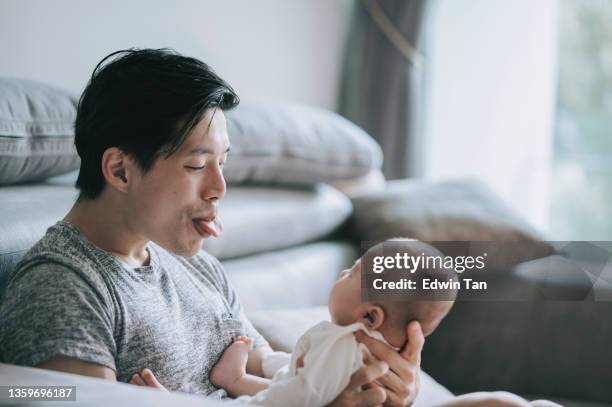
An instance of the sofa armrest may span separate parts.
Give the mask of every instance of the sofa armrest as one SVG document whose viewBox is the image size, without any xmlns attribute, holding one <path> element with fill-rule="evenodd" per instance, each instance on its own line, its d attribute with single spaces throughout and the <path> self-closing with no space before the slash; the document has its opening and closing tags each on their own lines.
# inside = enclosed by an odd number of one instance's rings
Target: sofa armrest
<svg viewBox="0 0 612 407">
<path fill-rule="evenodd" d="M 74 393 L 76 400 L 65 402 L 52 401 L 44 402 L 35 401 L 35 402 L 22 401 L 4 403 L 0 401 L 0 405 L 59 405 L 101 407 L 116 405 L 123 406 L 132 406 L 145 405 L 151 407 L 181 406 L 188 407 L 222 407 L 228 404 L 196 395 L 172 391 L 167 392 L 156 389 L 96 378 L 37 368 L 13 365 L 0 363 L 0 383 L 5 386 L 23 387 L 28 386 L 71 386 L 75 387 Z"/>
</svg>

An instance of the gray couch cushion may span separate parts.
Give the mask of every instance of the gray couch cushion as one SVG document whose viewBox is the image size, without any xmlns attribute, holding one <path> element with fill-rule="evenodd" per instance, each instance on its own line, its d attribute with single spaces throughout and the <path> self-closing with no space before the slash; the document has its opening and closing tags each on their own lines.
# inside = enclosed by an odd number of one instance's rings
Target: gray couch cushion
<svg viewBox="0 0 612 407">
<path fill-rule="evenodd" d="M 337 278 L 340 271 L 353 263 L 359 255 L 357 247 L 346 242 L 330 241 L 325 241 L 302 245 L 297 247 L 260 254 L 238 259 L 223 261 L 224 266 L 230 280 L 236 289 L 239 297 L 247 313 L 257 310 L 304 307 L 326 305 L 331 287 Z"/>
<path fill-rule="evenodd" d="M 31 81 L 12 78 L 0 78 L 0 184 L 4 184 L 36 180 L 67 172 L 78 167 L 79 161 L 74 144 L 74 133 L 73 126 L 76 115 L 76 98 L 68 92 L 43 84 Z"/>
<path fill-rule="evenodd" d="M 612 403 L 612 389 L 609 385 L 612 354 L 609 350 L 609 344 L 612 337 L 611 302 L 548 301 L 534 302 L 515 301 L 499 302 L 466 301 L 457 303 L 435 332 L 427 338 L 422 357 L 422 367 L 457 394 L 488 389 L 505 390 L 533 398 L 560 399 L 574 400 L 567 406 L 582 405 L 579 401 L 607 404 Z"/>
<path fill-rule="evenodd" d="M 320 238 L 330 233 L 349 216 L 351 209 L 350 201 L 343 194 L 328 186 L 319 185 L 309 189 L 283 189 L 259 187 L 231 187 L 221 206 L 221 216 L 225 224 L 225 231 L 221 239 L 205 241 L 205 248 L 212 254 L 221 258 L 235 257 L 257 252 L 277 249 Z M 6 271 L 11 270 L 24 253 L 45 233 L 46 229 L 65 216 L 76 199 L 77 193 L 70 177 L 55 177 L 43 184 L 6 186 L 0 188 L 0 200 L 2 207 L 0 211 L 0 287 Z"/>
<path fill-rule="evenodd" d="M 374 169 L 380 169 L 382 164 L 382 152 L 377 143 L 366 133 L 354 124 L 335 113 L 310 107 L 285 104 L 251 104 L 243 102 L 236 110 L 227 113 L 229 134 L 232 145 L 232 154 L 225 171 L 226 180 L 231 183 L 257 182 L 291 184 L 309 184 L 349 179 L 364 176 Z"/>
<path fill-rule="evenodd" d="M 64 217 L 76 199 L 77 193 L 73 187 L 62 185 L 27 185 L 7 186 L 0 188 L 0 200 L 2 207 L 0 214 L 0 289 L 6 275 L 33 244 L 44 235 L 47 228 Z"/>
<path fill-rule="evenodd" d="M 471 180 L 462 180 L 442 182 L 425 182 L 421 180 L 389 181 L 385 190 L 372 193 L 368 192 L 355 194 L 351 197 L 355 212 L 352 226 L 363 241 L 377 242 L 394 237 L 406 237 L 429 242 L 447 255 L 462 255 L 462 245 L 452 244 L 457 241 L 472 241 L 501 242 L 497 245 L 488 243 L 489 253 L 495 249 L 495 255 L 490 255 L 487 260 L 487 270 L 507 269 L 511 266 L 525 261 L 546 256 L 555 252 L 555 248 L 549 243 L 542 240 L 543 236 L 533 228 L 510 208 L 488 188 L 484 184 Z"/>
<path fill-rule="evenodd" d="M 220 259 L 227 259 L 286 247 L 321 238 L 331 233 L 348 218 L 352 211 L 350 200 L 343 194 L 333 188 L 323 184 L 318 184 L 312 187 L 287 189 L 258 186 L 231 186 L 220 206 L 220 215 L 225 229 L 220 239 L 206 239 L 202 248 Z"/>
<path fill-rule="evenodd" d="M 23 387 L 28 386 L 74 386 L 76 390 L 76 401 L 41 401 L 37 400 L 31 403 L 24 400 L 13 402 L 0 402 L 4 406 L 66 406 L 79 407 L 136 406 L 159 407 L 177 406 L 186 407 L 227 407 L 227 403 L 198 395 L 179 392 L 171 392 L 119 382 L 50 370 L 0 363 L 0 384 Z M 233 407 L 241 407 L 236 402 Z"/>
<path fill-rule="evenodd" d="M 228 112 L 228 125 L 233 151 L 226 172 L 227 181 L 231 183 L 256 182 L 311 185 L 315 183 L 352 179 L 364 176 L 373 170 L 380 169 L 382 164 L 382 152 L 377 143 L 366 133 L 351 122 L 332 112 L 310 107 L 285 104 L 256 104 L 242 103 L 236 111 Z M 33 81 L 10 78 L 0 78 L 0 184 L 4 184 L 36 180 L 67 172 L 78 167 L 79 161 L 74 145 L 74 133 L 73 126 L 76 115 L 77 99 L 73 94 Z"/>
</svg>

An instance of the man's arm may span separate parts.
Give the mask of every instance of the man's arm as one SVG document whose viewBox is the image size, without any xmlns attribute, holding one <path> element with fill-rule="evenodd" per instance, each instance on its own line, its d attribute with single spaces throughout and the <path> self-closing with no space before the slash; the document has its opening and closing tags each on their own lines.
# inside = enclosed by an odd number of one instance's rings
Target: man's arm
<svg viewBox="0 0 612 407">
<path fill-rule="evenodd" d="M 80 274 L 78 270 L 54 263 L 42 263 L 34 266 L 18 270 L 8 284 L 0 305 L 0 339 L 3 362 L 18 365 L 31 366 L 116 380 L 114 372 L 116 348 L 113 333 L 114 317 L 112 305 L 106 301 L 105 288 L 98 285 L 86 275 Z M 103 366 L 107 367 L 110 373 L 106 371 Z"/>
<path fill-rule="evenodd" d="M 45 369 L 93 377 L 116 381 L 116 374 L 112 369 L 95 363 L 87 362 L 74 358 L 62 356 L 58 356 L 39 364 L 34 367 Z"/>
</svg>

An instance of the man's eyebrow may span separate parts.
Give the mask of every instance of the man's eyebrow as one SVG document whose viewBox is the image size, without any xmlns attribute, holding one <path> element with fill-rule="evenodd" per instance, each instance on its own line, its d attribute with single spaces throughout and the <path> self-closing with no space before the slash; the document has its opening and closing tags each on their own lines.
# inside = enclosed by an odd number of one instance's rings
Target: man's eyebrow
<svg viewBox="0 0 612 407">
<path fill-rule="evenodd" d="M 200 147 L 196 147 L 188 151 L 187 155 L 195 155 L 210 154 L 214 154 L 214 151 L 211 150 L 206 148 Z M 224 153 L 229 153 L 231 149 L 231 148 L 232 147 L 228 146 Z"/>
</svg>

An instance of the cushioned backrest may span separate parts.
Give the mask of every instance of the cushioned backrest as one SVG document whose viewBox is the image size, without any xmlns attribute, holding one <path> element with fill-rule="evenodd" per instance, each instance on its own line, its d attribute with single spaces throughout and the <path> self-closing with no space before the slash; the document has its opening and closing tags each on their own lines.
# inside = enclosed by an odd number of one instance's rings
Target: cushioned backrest
<svg viewBox="0 0 612 407">
<path fill-rule="evenodd" d="M 75 200 L 77 195 L 76 191 L 72 186 L 62 185 L 42 185 L 29 185 L 7 186 L 0 188 L 0 202 L 2 202 L 2 209 L 0 213 L 0 283 L 30 247 L 43 236 L 47 228 L 65 216 Z"/>
<path fill-rule="evenodd" d="M 68 92 L 43 84 L 32 81 L 13 78 L 0 78 L 0 184 L 5 184 L 42 179 L 67 172 L 78 167 L 79 161 L 74 145 L 74 133 L 73 126 L 76 115 L 76 98 Z"/>
<path fill-rule="evenodd" d="M 335 113 L 321 109 L 299 105 L 263 103 L 253 104 L 244 102 L 234 111 L 227 112 L 229 137 L 232 145 L 232 152 L 225 170 L 226 180 L 231 183 L 256 182 L 291 184 L 310 184 L 352 179 L 365 175 L 375 169 L 380 169 L 382 165 L 382 152 L 379 146 L 367 133 L 351 122 Z"/>
<path fill-rule="evenodd" d="M 316 187 L 287 189 L 282 188 L 243 186 L 229 187 L 227 195 L 220 206 L 220 216 L 226 228 L 220 239 L 208 238 L 203 247 L 220 260 L 283 248 L 322 238 L 335 230 L 351 213 L 352 207 L 347 197 L 338 191 L 326 185 L 317 185 Z M 48 228 L 67 214 L 77 197 L 77 191 L 72 185 L 72 179 L 67 178 L 59 182 L 51 179 L 44 184 L 0 187 L 0 201 L 2 205 L 0 212 L 0 284 L 7 274 L 31 246 L 42 237 Z"/>
</svg>

